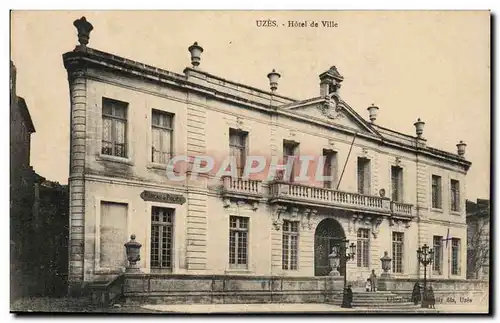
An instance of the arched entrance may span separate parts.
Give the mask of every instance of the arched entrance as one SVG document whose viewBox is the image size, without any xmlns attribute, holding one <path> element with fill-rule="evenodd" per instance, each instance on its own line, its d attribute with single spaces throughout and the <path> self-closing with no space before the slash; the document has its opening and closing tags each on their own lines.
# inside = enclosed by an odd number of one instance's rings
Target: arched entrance
<svg viewBox="0 0 500 323">
<path fill-rule="evenodd" d="M 328 218 L 321 221 L 318 225 L 315 231 L 314 257 L 315 261 L 315 276 L 327 276 L 331 270 L 329 263 L 328 256 L 331 252 L 333 247 L 339 245 L 341 240 L 345 238 L 345 234 L 343 229 L 339 222 L 332 218 Z M 339 271 L 342 276 L 344 273 L 344 265 L 341 261 Z"/>
</svg>

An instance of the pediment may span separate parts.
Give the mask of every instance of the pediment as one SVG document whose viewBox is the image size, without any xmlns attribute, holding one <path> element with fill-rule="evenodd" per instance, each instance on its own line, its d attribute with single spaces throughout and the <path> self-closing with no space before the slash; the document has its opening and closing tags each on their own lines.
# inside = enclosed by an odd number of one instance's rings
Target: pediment
<svg viewBox="0 0 500 323">
<path fill-rule="evenodd" d="M 307 117 L 316 120 L 339 126 L 343 128 L 347 128 L 358 133 L 366 133 L 377 134 L 377 131 L 365 121 L 350 107 L 345 102 L 333 97 L 328 97 L 324 98 L 320 98 L 313 100 L 304 101 L 303 104 L 298 104 L 289 107 L 285 107 L 286 110 L 291 111 L 295 114 Z"/>
</svg>

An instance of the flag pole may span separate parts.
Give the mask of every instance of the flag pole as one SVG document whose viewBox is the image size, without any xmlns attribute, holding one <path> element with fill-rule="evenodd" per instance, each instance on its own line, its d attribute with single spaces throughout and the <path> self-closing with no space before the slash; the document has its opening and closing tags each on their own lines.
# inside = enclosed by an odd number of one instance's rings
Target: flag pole
<svg viewBox="0 0 500 323">
<path fill-rule="evenodd" d="M 345 170 L 346 166 L 350 156 L 355 139 L 357 135 L 357 132 L 356 132 L 353 137 L 353 139 L 351 143 L 349 151 L 345 162 L 343 168 L 341 175 L 337 184 L 336 190 L 338 190 L 339 187 Z"/>
</svg>

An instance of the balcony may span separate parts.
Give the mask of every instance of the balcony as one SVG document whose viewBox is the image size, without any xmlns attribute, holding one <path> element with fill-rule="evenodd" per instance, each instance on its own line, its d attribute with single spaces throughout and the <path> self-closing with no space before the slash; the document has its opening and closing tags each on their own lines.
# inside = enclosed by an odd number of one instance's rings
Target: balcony
<svg viewBox="0 0 500 323">
<path fill-rule="evenodd" d="M 253 201 L 257 202 L 263 197 L 262 190 L 261 181 L 237 178 L 233 178 L 229 176 L 224 176 L 226 177 L 222 177 L 222 190 L 221 194 L 224 199 L 240 199 Z"/>
<path fill-rule="evenodd" d="M 393 216 L 393 217 L 405 219 L 411 219 L 413 216 L 413 205 L 399 202 L 391 201 L 391 212 Z"/>
<path fill-rule="evenodd" d="M 330 189 L 303 185 L 299 184 L 275 181 L 270 184 L 270 194 L 269 203 L 281 202 L 326 207 L 356 211 L 362 211 L 366 213 L 371 213 L 385 215 L 391 214 L 391 204 L 389 199 L 376 196 L 372 196 L 355 193 L 339 191 Z M 396 207 L 397 210 L 406 211 L 406 204 L 405 207 Z"/>
</svg>

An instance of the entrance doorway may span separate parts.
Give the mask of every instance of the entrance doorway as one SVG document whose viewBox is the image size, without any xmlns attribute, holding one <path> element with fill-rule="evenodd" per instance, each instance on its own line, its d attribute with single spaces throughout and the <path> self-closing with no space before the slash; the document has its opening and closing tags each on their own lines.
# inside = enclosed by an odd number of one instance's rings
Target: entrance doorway
<svg viewBox="0 0 500 323">
<path fill-rule="evenodd" d="M 329 263 L 328 256 L 332 251 L 335 246 L 340 246 L 341 241 L 346 237 L 343 229 L 339 222 L 333 219 L 329 218 L 321 221 L 318 225 L 315 231 L 315 246 L 314 250 L 315 266 L 315 276 L 327 276 L 331 270 Z M 341 275 L 344 275 L 344 264 L 341 260 L 339 271 Z"/>
</svg>

